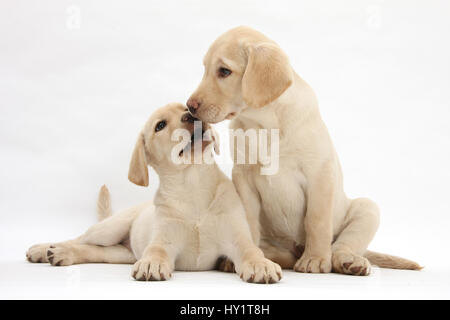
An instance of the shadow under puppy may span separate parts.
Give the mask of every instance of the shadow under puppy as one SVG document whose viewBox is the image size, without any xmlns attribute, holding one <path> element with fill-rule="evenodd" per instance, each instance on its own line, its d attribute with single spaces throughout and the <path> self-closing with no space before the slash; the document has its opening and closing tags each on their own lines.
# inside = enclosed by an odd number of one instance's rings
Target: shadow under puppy
<svg viewBox="0 0 450 320">
<path fill-rule="evenodd" d="M 219 258 L 225 256 L 234 262 L 236 271 L 244 281 L 259 283 L 272 283 L 280 280 L 282 273 L 279 265 L 265 258 L 262 252 L 253 242 L 243 206 L 232 182 L 220 170 L 213 159 L 212 152 L 213 147 L 218 153 L 218 139 L 213 130 L 208 124 L 195 125 L 195 120 L 183 104 L 173 103 L 159 109 L 152 115 L 139 135 L 133 154 L 129 170 L 129 180 L 138 185 L 148 186 L 148 165 L 152 166 L 159 176 L 160 184 L 153 201 L 141 204 L 109 217 L 89 228 L 87 232 L 76 239 L 54 244 L 42 244 L 31 247 L 26 254 L 30 262 L 49 262 L 53 265 L 67 265 L 83 263 L 135 263 L 131 275 L 138 280 L 168 280 L 174 270 L 196 271 L 214 269 Z M 99 207 L 108 210 L 109 202 L 109 194 L 105 186 L 100 193 Z M 180 128 L 185 134 L 181 142 L 172 140 Z M 196 161 L 182 161 L 189 158 Z"/>
</svg>

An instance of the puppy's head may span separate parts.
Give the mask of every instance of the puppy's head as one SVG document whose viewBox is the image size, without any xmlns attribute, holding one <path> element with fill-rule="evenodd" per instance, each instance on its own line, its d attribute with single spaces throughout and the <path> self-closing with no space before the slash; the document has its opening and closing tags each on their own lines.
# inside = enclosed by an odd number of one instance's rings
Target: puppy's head
<svg viewBox="0 0 450 320">
<path fill-rule="evenodd" d="M 238 27 L 227 32 L 219 37 L 210 47 L 203 61 L 205 69 L 203 78 L 198 88 L 187 101 L 187 105 L 191 114 L 205 122 L 216 123 L 226 119 L 233 119 L 244 109 L 248 107 L 259 108 L 277 99 L 291 84 L 293 80 L 293 72 L 286 54 L 272 41 L 262 34 L 248 27 Z"/>
<path fill-rule="evenodd" d="M 147 122 L 139 135 L 135 146 L 130 164 L 128 176 L 129 180 L 134 183 L 141 186 L 148 186 L 148 165 L 152 166 L 157 172 L 163 170 L 167 171 L 180 170 L 191 164 L 179 160 L 187 155 L 193 156 L 195 143 L 199 143 L 201 152 L 209 152 L 211 145 L 218 154 L 218 136 L 209 125 L 200 121 L 189 113 L 187 108 L 183 104 L 173 103 L 165 106 L 155 111 Z"/>
</svg>

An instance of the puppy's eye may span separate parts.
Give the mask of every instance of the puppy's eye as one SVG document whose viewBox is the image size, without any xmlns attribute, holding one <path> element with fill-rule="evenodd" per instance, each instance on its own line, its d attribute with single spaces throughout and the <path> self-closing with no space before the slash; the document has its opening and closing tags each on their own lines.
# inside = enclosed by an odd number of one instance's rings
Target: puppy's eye
<svg viewBox="0 0 450 320">
<path fill-rule="evenodd" d="M 219 68 L 218 72 L 218 76 L 221 78 L 225 78 L 229 76 L 232 72 L 232 71 L 226 68 L 220 67 L 222 68 Z"/>
<path fill-rule="evenodd" d="M 155 128 L 155 132 L 157 132 L 163 129 L 164 129 L 165 125 L 166 127 L 166 122 L 165 120 L 161 120 L 163 121 L 159 121 L 156 125 Z"/>
</svg>

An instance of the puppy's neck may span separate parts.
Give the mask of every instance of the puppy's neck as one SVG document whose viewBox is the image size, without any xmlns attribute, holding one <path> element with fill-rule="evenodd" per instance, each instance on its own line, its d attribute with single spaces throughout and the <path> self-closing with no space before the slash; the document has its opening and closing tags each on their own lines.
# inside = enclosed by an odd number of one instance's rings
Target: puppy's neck
<svg viewBox="0 0 450 320">
<path fill-rule="evenodd" d="M 158 191 L 158 194 L 165 197 L 174 198 L 178 198 L 184 195 L 192 195 L 201 192 L 204 190 L 210 190 L 215 187 L 220 176 L 217 172 L 220 171 L 216 163 L 211 164 L 193 164 L 182 168 L 159 171 L 158 174 L 160 179 L 160 183 Z"/>
</svg>

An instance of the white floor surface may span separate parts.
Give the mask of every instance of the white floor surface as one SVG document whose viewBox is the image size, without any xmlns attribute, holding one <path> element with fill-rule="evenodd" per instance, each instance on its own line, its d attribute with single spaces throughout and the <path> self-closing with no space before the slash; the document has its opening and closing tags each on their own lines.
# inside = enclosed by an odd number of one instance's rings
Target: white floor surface
<svg viewBox="0 0 450 320">
<path fill-rule="evenodd" d="M 236 274 L 224 273 L 214 271 L 204 272 L 175 272 L 171 280 L 163 282 L 143 282 L 135 281 L 130 277 L 131 265 L 108 265 L 100 264 L 78 265 L 66 267 L 53 267 L 48 264 L 33 264 L 17 260 L 15 261 L 0 261 L 0 299 L 7 299 L 450 299 L 450 280 L 446 269 L 425 269 L 421 271 L 404 271 L 373 268 L 372 274 L 367 277 L 357 277 L 334 274 L 302 274 L 285 270 L 281 283 L 270 285 L 248 284 L 240 280 Z"/>
</svg>

